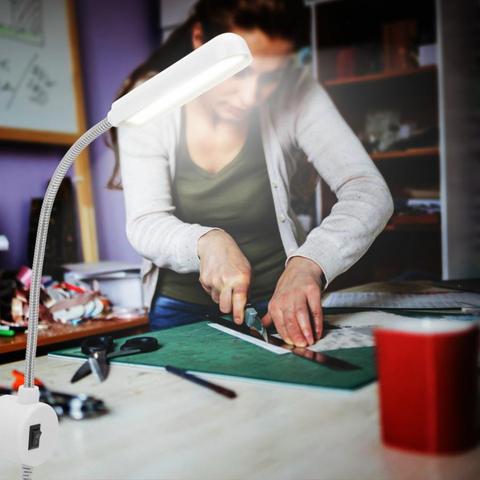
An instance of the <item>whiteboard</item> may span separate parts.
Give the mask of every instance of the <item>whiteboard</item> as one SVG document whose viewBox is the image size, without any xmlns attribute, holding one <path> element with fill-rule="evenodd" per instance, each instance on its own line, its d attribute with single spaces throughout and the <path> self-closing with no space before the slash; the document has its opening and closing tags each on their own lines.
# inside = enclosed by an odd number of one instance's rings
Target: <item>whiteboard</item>
<svg viewBox="0 0 480 480">
<path fill-rule="evenodd" d="M 57 138 L 63 138 L 67 144 L 70 140 L 69 136 L 77 136 L 80 131 L 78 105 L 79 93 L 76 75 L 77 69 L 72 39 L 69 9 L 72 5 L 64 0 L 0 0 L 0 129 L 15 129 L 40 133 L 55 133 Z M 24 131 L 20 138 L 27 140 L 42 140 L 42 136 L 26 135 Z M 16 138 L 12 134 L 12 130 L 5 131 L 7 135 L 0 133 L 0 138 Z"/>
<path fill-rule="evenodd" d="M 162 34 L 162 41 L 166 40 L 172 31 L 187 19 L 191 8 L 196 2 L 196 0 L 160 0 L 160 15 Z"/>
</svg>

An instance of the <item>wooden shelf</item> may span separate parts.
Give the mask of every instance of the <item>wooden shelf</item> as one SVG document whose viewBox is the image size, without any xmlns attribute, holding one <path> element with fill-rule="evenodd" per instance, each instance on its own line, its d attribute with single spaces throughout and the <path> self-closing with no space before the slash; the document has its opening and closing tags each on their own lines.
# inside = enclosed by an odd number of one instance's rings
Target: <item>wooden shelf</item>
<svg viewBox="0 0 480 480">
<path fill-rule="evenodd" d="M 394 79 L 400 79 L 406 77 L 431 73 L 435 73 L 437 69 L 436 65 L 430 65 L 428 66 L 420 67 L 415 69 L 400 71 L 396 71 L 380 72 L 366 75 L 335 79 L 327 80 L 323 82 L 326 87 L 332 87 L 350 85 L 360 84 L 377 81 L 382 81 Z"/>
<path fill-rule="evenodd" d="M 421 148 L 414 148 L 400 151 L 380 152 L 373 153 L 370 155 L 373 160 L 378 161 L 391 159 L 406 158 L 428 156 L 438 156 L 440 151 L 438 147 L 425 147 Z"/>
<path fill-rule="evenodd" d="M 412 231 L 439 231 L 440 227 L 440 214 L 423 214 L 413 215 L 403 214 L 401 215 L 395 214 L 387 225 L 384 231 L 392 232 L 401 231 L 399 232 Z"/>
<path fill-rule="evenodd" d="M 410 271 L 420 271 L 437 276 L 441 270 L 442 215 L 438 211 L 445 207 L 443 196 L 441 208 L 417 208 L 405 201 L 412 199 L 439 199 L 439 187 L 444 180 L 439 160 L 444 153 L 441 146 L 445 139 L 439 125 L 443 118 L 439 105 L 444 90 L 439 83 L 440 65 L 426 65 L 407 61 L 416 46 L 410 42 L 410 38 L 421 39 L 421 43 L 434 43 L 437 39 L 435 2 L 405 1 L 392 4 L 375 0 L 323 2 L 315 7 L 317 66 L 317 73 L 321 84 L 350 128 L 369 151 L 369 156 L 384 177 L 392 194 L 397 201 L 395 212 L 383 232 L 360 261 L 337 279 L 339 288 L 371 281 L 385 281 Z M 379 130 L 382 120 L 388 129 L 388 123 L 410 126 L 412 136 L 394 143 L 386 149 L 373 138 L 369 138 L 370 131 Z M 325 187 L 322 191 L 322 214 L 326 217 L 337 199 Z M 444 52 L 437 51 L 437 57 L 442 61 Z"/>
<path fill-rule="evenodd" d="M 119 318 L 106 320 L 102 319 L 92 319 L 86 320 L 77 325 L 68 325 L 57 322 L 39 322 L 43 326 L 49 326 L 44 330 L 40 330 L 38 334 L 38 348 L 82 339 L 89 336 L 108 334 L 115 334 L 122 331 L 138 328 L 148 330 L 149 326 L 149 319 L 145 316 L 139 316 L 128 319 L 123 319 Z M 7 353 L 25 350 L 27 341 L 27 334 L 23 333 L 18 333 L 13 337 L 0 337 L 0 357 L 3 362 L 8 360 L 2 356 Z M 125 331 L 122 335 L 126 335 Z"/>
<path fill-rule="evenodd" d="M 385 232 L 409 232 L 413 233 L 418 232 L 439 232 L 440 226 L 439 224 L 418 224 L 412 223 L 414 224 L 405 224 L 400 226 L 394 225 L 387 225 L 385 228 Z"/>
</svg>

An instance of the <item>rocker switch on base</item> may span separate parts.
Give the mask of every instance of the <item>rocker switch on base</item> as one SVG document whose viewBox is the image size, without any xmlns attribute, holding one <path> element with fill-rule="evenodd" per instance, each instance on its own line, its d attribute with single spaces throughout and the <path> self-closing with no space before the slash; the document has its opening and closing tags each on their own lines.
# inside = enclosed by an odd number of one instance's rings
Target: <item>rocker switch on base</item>
<svg viewBox="0 0 480 480">
<path fill-rule="evenodd" d="M 32 425 L 30 426 L 29 435 L 29 439 L 28 450 L 33 450 L 31 449 L 39 448 L 40 442 L 40 438 L 42 433 L 40 429 L 41 425 L 39 424 L 35 424 L 37 425 Z"/>
</svg>

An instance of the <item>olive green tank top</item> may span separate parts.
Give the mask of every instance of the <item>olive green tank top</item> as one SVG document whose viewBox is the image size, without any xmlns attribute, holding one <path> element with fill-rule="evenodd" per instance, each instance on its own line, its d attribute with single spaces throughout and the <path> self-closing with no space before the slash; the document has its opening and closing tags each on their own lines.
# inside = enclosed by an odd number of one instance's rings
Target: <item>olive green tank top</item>
<svg viewBox="0 0 480 480">
<path fill-rule="evenodd" d="M 246 140 L 241 150 L 234 159 L 214 175 L 193 162 L 189 154 L 186 140 L 185 113 L 183 109 L 182 114 L 182 124 L 178 149 L 176 171 L 172 187 L 173 202 L 176 208 L 175 215 L 184 222 L 222 228 L 232 236 L 250 263 L 252 270 L 252 278 L 249 296 L 249 300 L 254 301 L 269 299 L 283 270 L 286 257 L 279 233 L 260 132 L 260 128 L 257 111 L 253 114 Z M 166 269 L 161 269 L 155 296 L 162 295 L 189 302 L 204 305 L 212 305 L 213 301 L 200 285 L 198 272 L 183 274 Z"/>
</svg>

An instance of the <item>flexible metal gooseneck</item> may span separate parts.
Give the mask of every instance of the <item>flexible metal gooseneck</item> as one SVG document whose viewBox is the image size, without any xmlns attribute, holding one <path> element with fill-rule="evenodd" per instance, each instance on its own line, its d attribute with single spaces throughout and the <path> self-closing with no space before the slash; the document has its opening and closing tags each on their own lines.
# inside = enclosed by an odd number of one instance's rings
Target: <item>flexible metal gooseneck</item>
<svg viewBox="0 0 480 480">
<path fill-rule="evenodd" d="M 49 184 L 42 204 L 37 231 L 32 270 L 32 279 L 30 289 L 29 304 L 28 336 L 27 340 L 25 374 L 25 387 L 32 388 L 34 384 L 34 363 L 36 354 L 41 280 L 48 230 L 52 208 L 60 185 L 74 161 L 83 150 L 93 141 L 112 127 L 106 118 L 105 118 L 82 135 L 69 149 L 58 165 Z"/>
<path fill-rule="evenodd" d="M 32 389 L 34 385 L 34 372 L 37 342 L 40 292 L 42 272 L 49 225 L 52 208 L 59 188 L 70 167 L 81 152 L 93 141 L 111 128 L 109 121 L 105 118 L 86 132 L 71 146 L 58 165 L 48 186 L 42 205 L 37 231 L 35 248 L 32 269 L 32 278 L 29 299 L 29 313 L 24 386 Z M 33 470 L 31 466 L 22 464 L 22 480 L 30 480 Z"/>
</svg>

